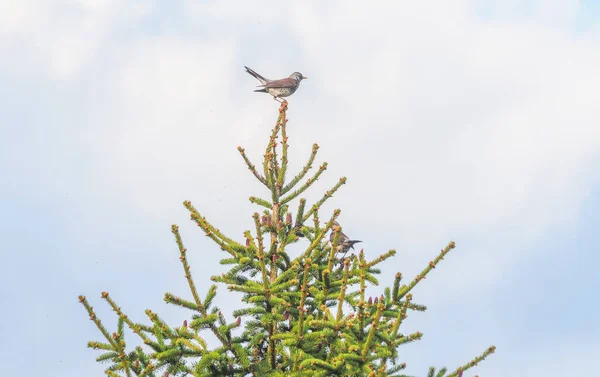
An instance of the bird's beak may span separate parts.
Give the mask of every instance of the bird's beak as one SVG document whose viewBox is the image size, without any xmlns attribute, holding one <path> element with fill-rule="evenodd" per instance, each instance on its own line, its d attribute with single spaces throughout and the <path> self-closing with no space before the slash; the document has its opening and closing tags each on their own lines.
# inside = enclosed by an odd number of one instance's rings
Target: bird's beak
<svg viewBox="0 0 600 377">
<path fill-rule="evenodd" d="M 307 77 L 303 76 L 301 77 L 304 79 L 309 79 Z"/>
</svg>

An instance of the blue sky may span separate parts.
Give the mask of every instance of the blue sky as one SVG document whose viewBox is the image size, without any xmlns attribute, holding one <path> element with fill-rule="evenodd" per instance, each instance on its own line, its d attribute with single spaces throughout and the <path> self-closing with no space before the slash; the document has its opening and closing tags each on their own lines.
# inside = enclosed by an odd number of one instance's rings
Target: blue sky
<svg viewBox="0 0 600 377">
<path fill-rule="evenodd" d="M 330 163 L 328 171 L 307 196 L 312 201 L 343 175 L 349 182 L 324 209 L 324 215 L 340 207 L 345 232 L 361 240 L 371 258 L 393 247 L 399 252 L 382 280 L 400 270 L 406 277 L 413 276 L 452 239 L 458 246 L 414 292 L 415 300 L 428 306 L 427 313 L 411 315 L 405 331 L 423 331 L 424 340 L 401 349 L 410 373 L 424 376 L 428 365 L 456 367 L 495 343 L 498 352 L 468 374 L 488 377 L 589 375 L 600 358 L 600 327 L 595 320 L 599 307 L 594 298 L 600 282 L 597 236 L 600 220 L 600 133 L 597 95 L 600 84 L 600 12 L 597 1 L 429 2 L 369 5 L 359 2 L 237 3 L 235 7 L 216 2 L 127 2 L 106 0 L 40 1 L 9 1 L 0 16 L 0 104 L 0 156 L 1 184 L 0 252 L 6 268 L 0 277 L 1 327 L 4 337 L 0 345 L 0 375 L 99 376 L 104 373 L 85 343 L 100 336 L 76 298 L 86 294 L 108 327 L 117 323 L 99 296 L 104 289 L 136 320 L 142 320 L 147 307 L 178 324 L 190 314 L 161 301 L 165 291 L 187 296 L 186 284 L 169 227 L 179 223 L 197 284 L 203 292 L 209 285 L 209 276 L 220 270 L 219 252 L 190 221 L 181 201 L 189 200 L 216 225 L 236 238 L 251 226 L 250 215 L 256 210 L 246 198 L 263 193 L 237 154 L 236 146 L 243 145 L 255 161 L 260 157 L 276 115 L 277 103 L 252 91 L 257 83 L 243 71 L 244 64 L 273 79 L 298 70 L 309 77 L 290 101 L 291 166 L 300 167 L 315 141 L 322 147 L 317 161 Z M 217 301 L 225 313 L 232 312 L 232 297 L 223 289 Z"/>
</svg>

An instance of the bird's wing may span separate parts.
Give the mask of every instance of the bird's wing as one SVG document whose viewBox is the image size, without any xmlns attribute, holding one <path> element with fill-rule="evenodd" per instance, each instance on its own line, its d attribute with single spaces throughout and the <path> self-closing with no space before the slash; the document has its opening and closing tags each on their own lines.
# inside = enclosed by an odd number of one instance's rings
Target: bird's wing
<svg viewBox="0 0 600 377">
<path fill-rule="evenodd" d="M 340 235 L 340 241 L 345 242 L 349 240 L 349 237 L 343 232 L 341 232 Z"/>
<path fill-rule="evenodd" d="M 291 78 L 285 78 L 283 79 L 270 81 L 263 85 L 264 88 L 291 88 L 295 86 L 296 84 L 296 80 Z"/>
<path fill-rule="evenodd" d="M 341 232 L 340 233 L 338 242 L 340 243 L 340 244 L 344 242 L 349 239 L 345 233 Z M 330 234 L 330 242 L 334 243 L 333 242 L 335 237 L 335 230 L 332 230 Z"/>
</svg>

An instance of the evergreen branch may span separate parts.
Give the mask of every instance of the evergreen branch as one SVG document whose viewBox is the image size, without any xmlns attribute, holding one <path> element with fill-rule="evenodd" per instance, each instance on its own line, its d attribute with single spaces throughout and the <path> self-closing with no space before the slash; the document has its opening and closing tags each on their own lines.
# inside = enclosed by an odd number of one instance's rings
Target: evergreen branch
<svg viewBox="0 0 600 377">
<path fill-rule="evenodd" d="M 271 153 L 267 148 L 267 152 L 264 156 L 263 163 L 263 167 L 264 173 L 266 178 L 267 186 L 271 191 L 272 196 L 272 200 L 275 201 L 274 199 L 275 191 L 275 185 L 273 181 L 272 170 L 270 167 L 271 165 Z M 269 148 L 270 146 L 272 144 L 269 144 Z"/>
<path fill-rule="evenodd" d="M 313 213 L 313 226 L 314 232 L 313 230 L 314 235 L 314 239 L 318 239 L 317 234 L 319 234 L 323 236 L 326 234 L 327 230 L 320 230 L 320 223 L 318 210 Z M 330 223 L 334 223 L 331 220 Z"/>
<path fill-rule="evenodd" d="M 281 222 L 279 218 L 279 202 L 278 188 L 274 188 L 271 229 L 270 262 L 270 284 L 275 283 L 277 276 L 277 267 L 276 260 L 277 256 L 276 252 L 278 244 L 278 235 L 276 230 L 281 227 Z M 268 347 L 267 351 L 268 357 L 272 369 L 276 368 L 275 338 L 274 340 L 273 337 L 277 331 L 277 322 L 271 317 L 270 325 L 268 331 Z M 273 313 L 275 309 L 275 305 L 271 304 L 274 297 L 272 297 L 270 291 L 267 290 L 266 294 L 267 304 L 267 311 Z M 285 113 L 282 114 L 285 118 Z"/>
<path fill-rule="evenodd" d="M 285 293 L 293 286 L 297 286 L 295 285 L 299 284 L 299 280 L 295 277 L 295 271 L 292 269 L 287 270 L 289 271 L 293 274 L 294 278 L 278 284 L 274 283 L 271 289 L 272 293 Z"/>
<path fill-rule="evenodd" d="M 299 364 L 303 367 L 312 366 L 310 367 L 315 366 L 323 369 L 327 371 L 328 372 L 336 372 L 336 368 L 332 365 L 322 360 L 314 358 L 308 358 L 306 359 Z"/>
<path fill-rule="evenodd" d="M 87 311 L 89 315 L 90 320 L 92 320 L 100 331 L 108 341 L 113 348 L 111 349 L 116 349 L 116 345 L 109 333 L 101 322 L 101 321 L 96 315 L 94 311 L 92 306 L 90 306 L 85 296 L 81 295 L 77 298 L 79 298 L 79 302 L 84 306 Z M 89 347 L 89 342 L 88 345 Z M 99 344 L 101 343 L 96 343 Z M 101 348 L 103 347 L 98 347 Z"/>
<path fill-rule="evenodd" d="M 253 294 L 258 294 L 265 295 L 265 290 L 261 288 L 244 285 L 230 284 L 227 288 L 231 291 L 235 291 L 248 293 Z"/>
<path fill-rule="evenodd" d="M 143 372 L 142 371 L 140 367 L 140 363 L 142 368 L 146 368 L 151 362 L 150 363 L 150 358 L 144 353 L 142 348 L 138 345 L 132 353 L 132 358 L 133 358 L 137 357 L 137 359 L 133 365 L 131 365 L 139 370 L 135 373 L 139 373 L 138 374 Z"/>
<path fill-rule="evenodd" d="M 306 203 L 306 199 L 302 198 L 300 201 L 297 212 L 295 220 L 294 227 L 295 230 L 297 235 L 302 236 L 303 236 L 301 232 L 300 233 L 300 229 L 302 226 L 303 222 L 302 218 L 303 218 L 304 211 Z"/>
<path fill-rule="evenodd" d="M 308 279 L 310 266 L 310 262 L 311 262 L 310 258 L 306 258 L 304 268 L 302 285 L 300 291 L 301 292 L 300 297 L 300 302 L 297 308 L 299 310 L 298 325 L 298 329 L 297 334 L 299 339 L 302 339 L 303 335 L 303 325 L 305 309 L 305 303 L 307 295 L 308 289 Z"/>
<path fill-rule="evenodd" d="M 97 357 L 96 360 L 98 362 L 103 362 L 109 360 L 118 359 L 118 353 L 114 351 L 112 351 L 103 354 Z"/>
<path fill-rule="evenodd" d="M 270 171 L 271 175 L 271 179 L 274 187 L 281 188 L 281 186 L 277 182 L 279 179 L 281 168 L 278 161 L 277 156 L 277 145 L 276 138 L 280 130 L 283 130 L 287 121 L 286 117 L 287 103 L 281 106 L 279 110 L 280 114 L 278 118 L 277 123 L 270 140 L 271 158 L 271 167 Z"/>
<path fill-rule="evenodd" d="M 176 242 L 180 251 L 180 259 L 182 263 L 187 281 L 191 291 L 198 310 L 204 318 L 208 318 L 208 314 L 206 308 L 202 303 L 197 292 L 193 279 L 191 275 L 191 270 L 189 265 L 187 261 L 187 255 L 186 257 L 187 250 L 184 246 L 179 232 L 179 229 L 177 225 L 172 225 L 172 232 L 176 238 Z M 221 335 L 213 323 L 209 327 L 220 342 L 225 346 L 231 347 L 230 343 Z M 167 296 L 165 296 L 165 300 L 167 300 Z M 170 297 L 171 300 L 175 297 Z M 190 203 L 190 207 L 193 208 Z"/>
<path fill-rule="evenodd" d="M 327 191 L 321 199 L 315 204 L 312 207 L 309 211 L 303 218 L 303 219 L 302 223 L 308 219 L 314 212 L 318 210 L 325 201 L 332 197 L 335 192 L 344 184 L 345 184 L 347 180 L 346 177 L 342 177 L 338 182 L 331 190 Z"/>
<path fill-rule="evenodd" d="M 279 231 L 277 234 L 280 240 L 279 245 L 276 252 L 276 257 L 280 257 L 279 256 L 283 257 L 287 254 L 285 254 L 285 249 L 287 245 L 288 247 L 288 242 L 287 225 L 283 227 L 283 223 L 282 225 L 280 220 L 278 225 Z M 294 236 L 294 240 L 298 237 Z M 285 269 L 285 265 L 282 269 L 283 270 Z"/>
<path fill-rule="evenodd" d="M 256 252 L 256 256 L 259 261 L 261 268 L 261 270 L 265 291 L 269 289 L 269 284 L 264 257 L 265 251 L 261 229 L 259 214 L 255 213 L 253 217 L 255 222 L 256 231 L 257 233 L 258 247 Z"/>
<path fill-rule="evenodd" d="M 224 250 L 231 254 L 232 256 L 237 257 L 236 253 L 232 247 L 233 245 L 239 249 L 243 249 L 243 246 L 221 233 L 220 230 L 211 225 L 196 209 L 191 203 L 190 201 L 184 201 L 184 206 L 189 210 L 191 214 L 191 218 L 201 229 L 205 231 L 205 234 L 220 246 L 222 250 Z"/>
<path fill-rule="evenodd" d="M 204 307 L 207 309 L 205 310 L 209 310 L 211 306 L 213 300 L 216 295 L 217 290 L 217 286 L 213 284 L 207 292 L 206 296 L 204 300 Z"/>
<path fill-rule="evenodd" d="M 271 189 L 273 198 L 273 202 L 276 202 L 275 196 L 276 194 L 276 181 L 278 169 L 275 146 L 276 148 L 276 138 L 281 126 L 282 121 L 285 117 L 287 106 L 282 106 L 280 109 L 280 114 L 275 126 L 272 130 L 271 136 L 264 155 L 263 166 L 264 176 L 266 177 L 267 187 Z"/>
<path fill-rule="evenodd" d="M 277 278 L 273 283 L 273 292 L 275 292 L 280 291 L 278 287 L 287 282 L 298 282 L 296 273 L 297 271 L 298 266 L 297 264 L 289 268 L 284 272 L 277 277 Z"/>
<path fill-rule="evenodd" d="M 349 259 L 344 260 L 344 274 L 342 280 L 342 284 L 339 295 L 338 300 L 338 305 L 337 312 L 336 323 L 339 323 L 341 319 L 343 313 L 342 312 L 342 308 L 345 297 L 346 289 L 347 289 L 348 275 L 349 268 L 350 264 Z"/>
<path fill-rule="evenodd" d="M 402 364 L 397 365 L 387 370 L 387 374 L 390 375 L 406 368 L 406 363 L 402 363 Z"/>
<path fill-rule="evenodd" d="M 110 344 L 102 343 L 94 341 L 89 341 L 87 347 L 88 345 L 88 348 L 96 349 L 100 349 L 110 351 L 114 351 L 114 347 Z"/>
<path fill-rule="evenodd" d="M 460 373 L 465 371 L 475 366 L 486 358 L 491 354 L 495 352 L 496 347 L 494 346 L 490 346 L 489 348 L 480 355 L 464 365 L 460 367 L 455 371 L 446 377 L 455 377 L 459 376 Z"/>
<path fill-rule="evenodd" d="M 285 119 L 281 126 L 282 148 L 281 168 L 278 173 L 276 185 L 281 189 L 285 180 L 285 177 L 288 165 L 288 150 L 289 144 L 288 146 L 287 127 L 287 119 Z"/>
<path fill-rule="evenodd" d="M 279 174 L 280 169 L 279 164 L 277 157 L 277 144 L 276 140 L 273 140 L 271 146 L 271 150 L 268 155 L 270 159 L 268 164 L 269 168 L 269 172 L 271 184 L 272 195 L 274 195 L 277 190 L 277 178 Z"/>
<path fill-rule="evenodd" d="M 117 306 L 115 302 L 109 297 L 109 293 L 105 291 L 104 293 L 103 291 L 101 297 L 107 301 L 107 302 L 119 317 L 123 319 L 130 329 L 135 333 L 147 344 L 150 342 L 150 339 L 143 334 L 139 325 L 134 324 L 121 310 L 121 308 Z"/>
<path fill-rule="evenodd" d="M 190 323 L 190 327 L 194 329 L 206 328 L 210 329 L 212 324 L 213 325 L 218 320 L 218 316 L 214 313 L 209 313 L 206 317 L 202 316 L 193 316 L 194 320 Z"/>
<path fill-rule="evenodd" d="M 325 161 L 319 168 L 315 174 L 304 183 L 300 188 L 296 190 L 286 197 L 282 199 L 281 203 L 287 203 L 296 198 L 305 191 L 313 184 L 318 180 L 320 176 L 327 168 L 328 165 Z"/>
<path fill-rule="evenodd" d="M 394 339 L 397 337 L 398 331 L 400 326 L 402 322 L 407 316 L 407 310 L 411 302 L 412 298 L 412 294 L 408 294 L 405 301 L 404 301 L 400 311 L 398 314 L 391 331 L 391 338 Z"/>
<path fill-rule="evenodd" d="M 249 256 L 250 254 L 250 252 L 256 250 L 257 246 L 249 230 L 248 230 L 244 232 L 244 236 L 246 239 L 246 250 Z"/>
<path fill-rule="evenodd" d="M 285 194 L 291 190 L 299 181 L 301 181 L 308 172 L 311 169 L 317 154 L 319 147 L 317 143 L 313 144 L 313 145 L 311 154 L 307 162 L 299 174 L 294 177 L 291 181 L 282 188 L 281 193 Z"/>
<path fill-rule="evenodd" d="M 441 250 L 440 254 L 432 261 L 428 265 L 408 286 L 403 286 L 400 290 L 398 295 L 399 299 L 400 299 L 414 288 L 419 281 L 426 278 L 426 276 L 444 257 L 447 253 L 455 247 L 455 243 L 453 241 L 448 244 L 446 248 Z"/>
<path fill-rule="evenodd" d="M 249 159 L 246 155 L 245 153 L 245 149 L 240 146 L 238 146 L 238 150 L 240 153 L 245 162 L 248 167 L 248 168 L 259 181 L 267 187 L 267 183 L 265 178 L 260 175 L 256 169 L 255 165 L 252 164 Z"/>
<path fill-rule="evenodd" d="M 138 323 L 137 325 L 140 330 L 148 333 L 153 334 L 153 328 L 150 326 Z"/>
<path fill-rule="evenodd" d="M 392 294 L 391 294 L 393 302 L 396 303 L 399 301 L 398 297 L 399 289 L 399 285 L 402 278 L 402 274 L 399 272 L 397 273 L 396 273 L 394 281 L 392 290 Z"/>
<path fill-rule="evenodd" d="M 174 338 L 175 334 L 173 330 L 155 313 L 146 308 L 145 313 L 154 324 L 154 334 L 158 341 L 159 347 L 161 350 L 161 352 L 167 348 L 167 346 L 164 342 L 165 338 L 170 339 Z"/>
<path fill-rule="evenodd" d="M 361 352 L 362 359 L 366 358 L 367 353 L 371 347 L 375 331 L 378 329 L 379 320 L 380 320 L 382 312 L 384 308 L 384 304 L 380 302 L 377 306 L 377 310 L 374 317 L 366 340 L 363 345 Z"/>
<path fill-rule="evenodd" d="M 279 229 L 282 225 L 279 219 L 279 205 L 276 200 L 273 205 L 273 215 L 271 219 L 271 229 L 270 227 L 271 238 L 269 255 L 271 256 L 270 263 L 270 278 L 271 282 L 275 281 L 277 276 L 276 255 L 277 248 L 279 243 L 277 229 Z"/>
<path fill-rule="evenodd" d="M 196 305 L 196 309 L 202 313 L 203 317 L 207 315 L 205 307 L 203 306 L 198 294 L 196 287 L 191 274 L 191 269 L 187 260 L 187 250 L 183 244 L 179 231 L 178 225 L 172 225 L 172 233 L 174 234 L 178 248 L 180 252 L 180 260 L 182 264 L 188 284 Z M 165 300 L 167 300 L 167 296 L 165 296 Z"/>
<path fill-rule="evenodd" d="M 411 303 L 410 305 L 409 303 L 409 309 L 417 311 L 419 311 L 423 312 L 427 310 L 427 307 L 424 305 L 415 304 Z"/>
<path fill-rule="evenodd" d="M 327 298 L 331 284 L 330 274 L 332 270 L 332 260 L 334 252 L 334 249 L 331 249 L 330 254 L 329 260 L 326 268 L 322 272 L 322 294 L 315 293 L 315 298 L 319 305 L 322 311 L 318 314 L 318 318 L 328 317 L 332 317 L 329 311 L 326 306 Z M 323 236 L 327 233 L 327 231 L 333 224 L 334 219 L 331 219 L 326 226 L 326 228 L 319 233 Z M 313 218 L 314 216 L 314 225 L 315 229 L 319 229 L 319 223 L 318 212 L 315 212 Z"/>
<path fill-rule="evenodd" d="M 279 187 L 277 185 L 277 179 L 278 179 L 281 168 L 279 164 L 279 161 L 277 157 L 277 144 L 278 144 L 276 140 L 273 140 L 271 158 L 271 164 L 272 168 L 270 173 L 271 173 L 273 183 L 275 187 Z M 282 124 L 280 124 L 279 130 L 281 130 L 282 126 Z"/>
<path fill-rule="evenodd" d="M 329 321 L 333 321 L 335 318 L 329 309 L 329 307 L 325 304 L 324 303 L 320 305 L 319 308 L 322 312 L 324 314 L 323 317 L 325 318 Z"/>
<path fill-rule="evenodd" d="M 263 173 L 266 179 L 267 183 L 267 187 L 271 189 L 274 186 L 274 182 L 272 180 L 272 176 L 270 166 L 272 159 L 271 154 L 272 144 L 279 130 L 280 125 L 279 124 L 279 118 L 275 126 L 272 130 L 272 133 L 264 155 L 263 156 Z"/>
<path fill-rule="evenodd" d="M 365 280 L 365 274 L 361 273 L 359 277 L 360 279 L 359 297 L 358 308 L 359 333 L 362 335 L 364 332 L 364 320 L 365 312 L 364 314 L 365 304 L 365 293 L 366 287 Z M 359 265 L 362 269 L 365 263 L 364 252 L 362 249 L 359 253 Z"/>
<path fill-rule="evenodd" d="M 249 199 L 251 203 L 257 204 L 268 209 L 271 209 L 272 207 L 272 203 L 271 203 L 266 200 L 252 196 Z"/>
<path fill-rule="evenodd" d="M 117 353 L 127 377 L 131 377 L 131 372 L 129 366 L 128 361 L 124 352 L 124 343 L 122 340 L 123 334 L 113 333 L 112 337 L 114 341 L 115 350 Z M 148 339 L 143 334 L 128 318 L 114 302 L 109 296 L 108 292 L 102 292 L 102 297 L 108 302 L 111 307 L 117 314 L 119 318 L 127 323 L 129 327 L 141 337 L 144 341 Z"/>
<path fill-rule="evenodd" d="M 156 365 L 151 363 L 149 363 L 142 371 L 138 376 L 139 377 L 146 377 L 156 369 Z"/>
<path fill-rule="evenodd" d="M 402 337 L 393 343 L 394 347 L 398 347 L 400 345 L 412 342 L 418 340 L 422 339 L 423 334 L 419 332 L 418 332 L 411 334 L 407 337 Z"/>
<path fill-rule="evenodd" d="M 164 360 L 178 358 L 176 357 L 181 356 L 185 354 L 192 355 L 196 356 L 198 354 L 196 352 L 189 350 L 185 352 L 178 347 L 174 347 L 169 349 L 162 352 L 156 353 L 155 358 L 160 361 Z"/>
<path fill-rule="evenodd" d="M 113 333 L 113 338 L 115 339 L 117 356 L 124 370 L 127 377 L 131 377 L 131 371 L 129 365 L 129 361 L 125 354 L 125 343 L 123 339 L 124 334 Z"/>
<path fill-rule="evenodd" d="M 179 338 L 176 340 L 176 344 L 178 345 L 182 344 L 186 346 L 193 351 L 197 352 L 198 354 L 202 355 L 202 353 L 206 351 L 207 346 L 204 340 L 203 339 L 196 336 L 192 335 L 196 341 L 201 345 L 199 346 L 193 343 L 188 339 L 183 338 Z"/>
<path fill-rule="evenodd" d="M 279 218 L 278 188 L 273 187 L 273 202 L 272 217 L 269 222 L 270 224 L 271 242 L 269 255 L 271 256 L 270 261 L 270 278 L 268 282 L 266 276 L 266 268 L 264 258 L 261 258 L 263 275 L 263 283 L 265 287 L 265 312 L 270 314 L 263 319 L 268 323 L 267 336 L 267 359 L 271 369 L 276 369 L 276 341 L 274 337 L 277 332 L 277 322 L 273 316 L 276 312 L 275 307 L 281 304 L 283 301 L 272 295 L 268 287 L 276 281 L 277 275 L 277 256 L 276 252 L 278 243 L 277 235 L 277 229 L 281 229 L 281 222 Z M 255 221 L 257 225 L 258 217 L 255 215 Z"/>
<path fill-rule="evenodd" d="M 176 296 L 168 292 L 166 292 L 164 297 L 164 301 L 169 304 L 171 304 L 186 308 L 195 311 L 200 311 L 200 307 L 196 304 Z"/>
<path fill-rule="evenodd" d="M 384 254 L 379 256 L 379 257 L 374 260 L 370 262 L 366 265 L 366 269 L 369 269 L 375 265 L 380 263 L 385 260 L 395 255 L 396 253 L 396 251 L 392 249 L 393 250 L 390 250 Z"/>
<path fill-rule="evenodd" d="M 119 317 L 118 321 L 117 332 L 117 333 L 122 334 L 124 333 L 124 322 L 123 318 Z"/>
<path fill-rule="evenodd" d="M 306 251 L 292 261 L 292 263 L 298 263 L 309 256 L 316 247 L 321 244 L 322 240 L 326 233 L 332 226 L 334 220 L 338 217 L 341 212 L 339 209 L 336 209 L 333 215 L 331 220 L 329 221 L 328 226 L 321 231 L 315 230 L 315 235 L 314 239 L 306 250 Z"/>
</svg>

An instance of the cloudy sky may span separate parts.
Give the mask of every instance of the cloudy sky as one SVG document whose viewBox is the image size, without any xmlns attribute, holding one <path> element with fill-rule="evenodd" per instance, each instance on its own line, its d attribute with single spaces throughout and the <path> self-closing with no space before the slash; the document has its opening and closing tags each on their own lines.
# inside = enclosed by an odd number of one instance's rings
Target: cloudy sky
<svg viewBox="0 0 600 377">
<path fill-rule="evenodd" d="M 145 322 L 144 309 L 151 308 L 176 325 L 190 314 L 162 302 L 164 291 L 189 296 L 169 224 L 180 224 L 197 284 L 203 292 L 209 285 L 209 276 L 221 270 L 220 252 L 191 221 L 181 202 L 188 199 L 217 226 L 237 239 L 252 226 L 251 214 L 257 209 L 246 198 L 265 192 L 248 171 L 235 148 L 240 144 L 258 162 L 277 116 L 277 104 L 266 95 L 251 92 L 258 83 L 243 71 L 244 64 L 273 79 L 298 71 L 309 77 L 290 100 L 289 129 L 293 170 L 302 165 L 314 141 L 321 146 L 318 162 L 328 161 L 330 167 L 307 196 L 312 201 L 344 175 L 349 183 L 324 207 L 323 216 L 340 207 L 345 232 L 362 240 L 367 255 L 373 258 L 393 247 L 398 256 L 386 266 L 382 280 L 390 282 L 396 270 L 411 278 L 452 239 L 458 246 L 414 292 L 415 302 L 428 305 L 428 312 L 412 314 L 404 330 L 424 332 L 423 340 L 400 349 L 410 373 L 423 377 L 429 365 L 457 367 L 494 343 L 498 352 L 465 375 L 486 377 L 591 375 L 600 357 L 597 292 L 600 284 L 597 236 L 600 225 L 600 7 L 598 1 L 546 0 L 375 2 L 356 1 L 268 2 L 73 0 L 4 0 L 0 8 L 0 197 L 0 252 L 4 267 L 0 279 L 0 371 L 2 376 L 101 376 L 103 369 L 85 342 L 101 338 L 76 298 L 85 293 L 111 331 L 117 322 L 99 295 L 106 289 L 131 317 Z M 217 303 L 230 314 L 236 298 L 223 289 Z"/>
</svg>

